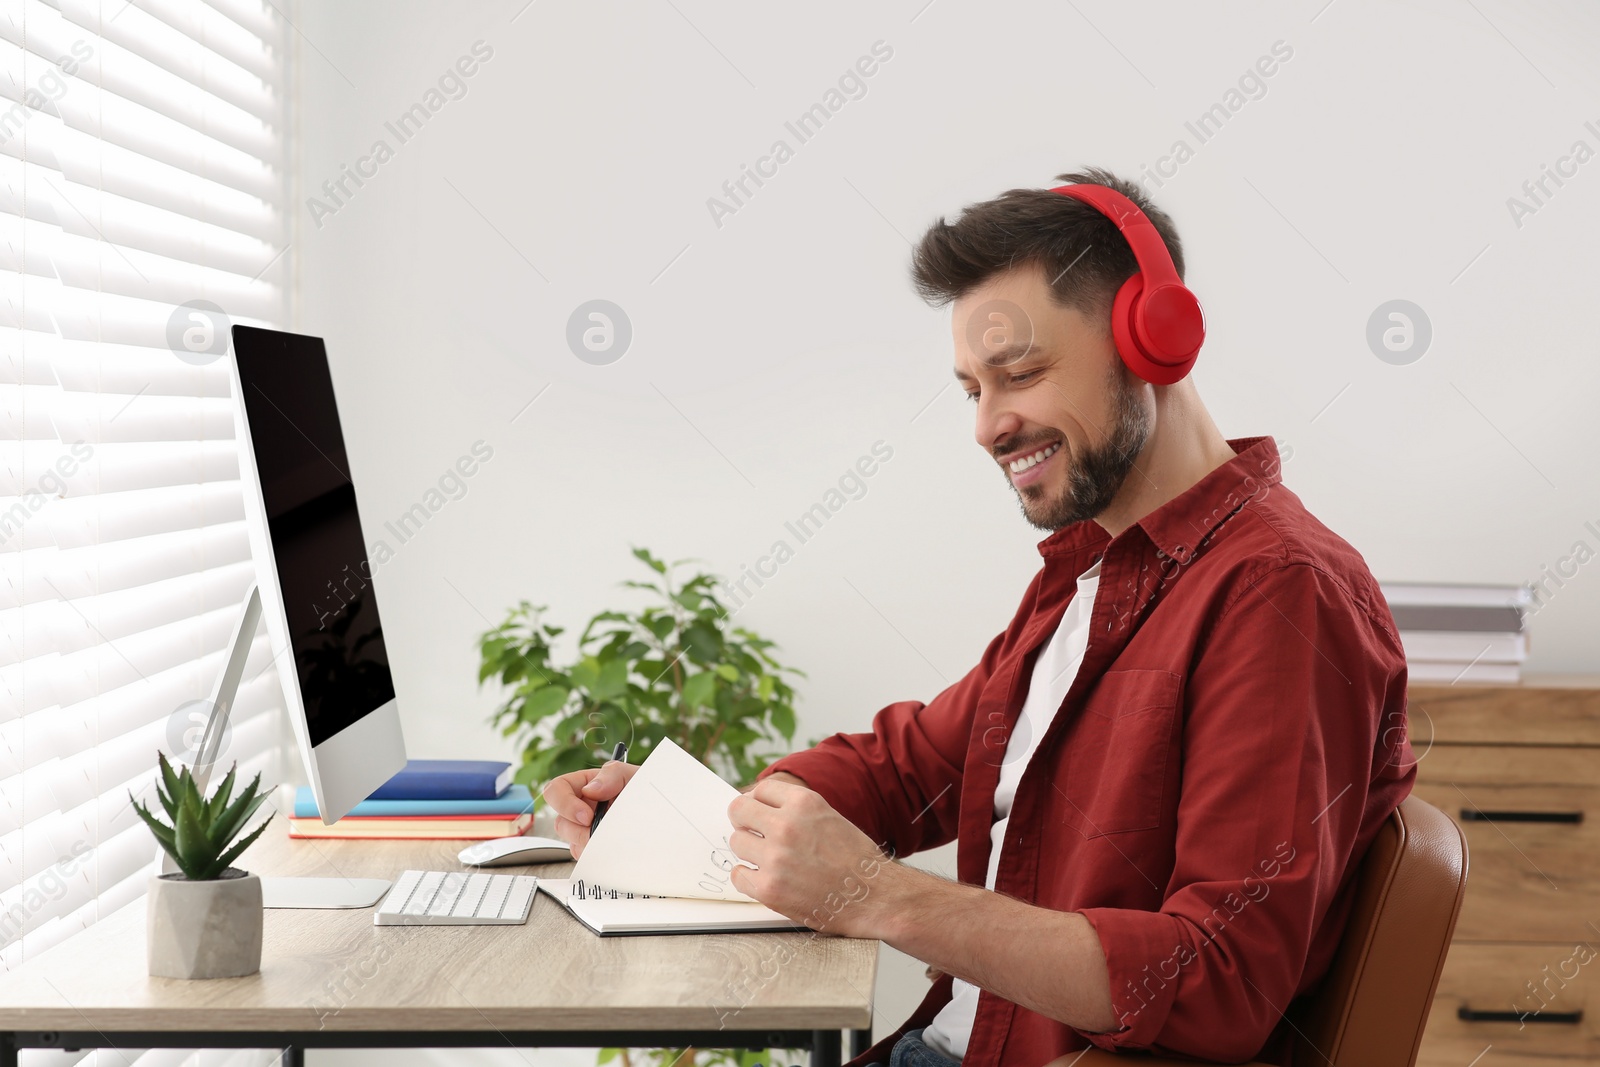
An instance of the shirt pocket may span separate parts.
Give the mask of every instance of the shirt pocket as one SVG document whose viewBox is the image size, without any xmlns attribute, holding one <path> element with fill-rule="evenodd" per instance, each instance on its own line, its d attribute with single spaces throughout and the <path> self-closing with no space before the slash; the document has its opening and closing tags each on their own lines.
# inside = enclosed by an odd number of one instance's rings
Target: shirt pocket
<svg viewBox="0 0 1600 1067">
<path fill-rule="evenodd" d="M 1064 754 L 1064 820 L 1086 838 L 1158 828 L 1162 823 L 1173 743 L 1173 735 L 1183 678 L 1171 671 L 1133 669 L 1107 672 L 1095 687 L 1067 742 Z"/>
</svg>

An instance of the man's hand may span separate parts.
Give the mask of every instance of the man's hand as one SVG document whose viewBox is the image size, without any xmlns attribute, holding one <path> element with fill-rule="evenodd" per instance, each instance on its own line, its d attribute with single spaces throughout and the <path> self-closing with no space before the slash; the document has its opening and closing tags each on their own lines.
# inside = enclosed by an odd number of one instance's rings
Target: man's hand
<svg viewBox="0 0 1600 1067">
<path fill-rule="evenodd" d="M 804 787 L 806 783 L 801 779 L 793 774 L 785 771 L 776 771 L 768 776 L 769 780 L 786 782 Z M 753 782 L 740 788 L 740 792 L 746 794 L 752 792 L 759 783 Z"/>
<path fill-rule="evenodd" d="M 876 937 L 899 869 L 867 836 L 840 815 L 816 791 L 771 775 L 731 802 L 728 812 L 735 829 L 728 845 L 736 856 L 760 867 L 758 871 L 739 864 L 729 872 L 735 889 L 814 929 L 856 937 Z"/>
<path fill-rule="evenodd" d="M 599 769 L 584 769 L 563 775 L 546 784 L 542 792 L 545 799 L 556 815 L 555 834 L 570 845 L 575 859 L 579 857 L 589 838 L 595 809 L 599 802 L 615 800 L 628 781 L 640 769 L 638 765 L 609 760 Z"/>
</svg>

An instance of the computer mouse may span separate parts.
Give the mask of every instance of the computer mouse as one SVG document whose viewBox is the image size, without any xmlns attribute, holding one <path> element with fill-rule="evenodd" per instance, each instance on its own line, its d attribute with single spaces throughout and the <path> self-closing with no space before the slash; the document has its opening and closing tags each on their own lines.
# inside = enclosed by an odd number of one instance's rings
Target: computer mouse
<svg viewBox="0 0 1600 1067">
<path fill-rule="evenodd" d="M 489 867 L 572 861 L 571 848 L 564 842 L 550 838 L 530 836 L 514 836 L 477 842 L 461 850 L 457 857 L 462 864 Z"/>
</svg>

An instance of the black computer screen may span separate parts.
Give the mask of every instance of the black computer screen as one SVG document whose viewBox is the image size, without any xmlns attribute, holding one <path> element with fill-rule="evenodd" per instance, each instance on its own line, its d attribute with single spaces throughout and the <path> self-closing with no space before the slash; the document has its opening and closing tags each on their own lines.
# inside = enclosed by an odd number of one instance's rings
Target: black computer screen
<svg viewBox="0 0 1600 1067">
<path fill-rule="evenodd" d="M 234 326 L 233 338 L 252 443 L 311 743 L 316 746 L 395 697 L 395 693 L 323 340 L 245 326 Z"/>
</svg>

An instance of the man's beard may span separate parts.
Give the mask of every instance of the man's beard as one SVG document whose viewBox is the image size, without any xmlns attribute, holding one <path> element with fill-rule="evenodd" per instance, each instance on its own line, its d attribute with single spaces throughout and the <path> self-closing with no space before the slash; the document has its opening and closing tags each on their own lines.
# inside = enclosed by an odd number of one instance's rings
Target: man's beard
<svg viewBox="0 0 1600 1067">
<path fill-rule="evenodd" d="M 1107 381 L 1113 398 L 1111 434 L 1104 444 L 1092 447 L 1081 455 L 1071 452 L 1063 439 L 1062 446 L 1068 462 L 1067 491 L 1052 501 L 1046 494 L 1050 487 L 1041 485 L 1016 490 L 1024 516 L 1035 527 L 1052 532 L 1077 522 L 1098 516 L 1112 503 L 1149 438 L 1151 416 L 1140 400 L 1140 392 L 1124 364 L 1118 359 L 1113 364 Z"/>
</svg>

